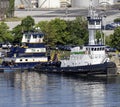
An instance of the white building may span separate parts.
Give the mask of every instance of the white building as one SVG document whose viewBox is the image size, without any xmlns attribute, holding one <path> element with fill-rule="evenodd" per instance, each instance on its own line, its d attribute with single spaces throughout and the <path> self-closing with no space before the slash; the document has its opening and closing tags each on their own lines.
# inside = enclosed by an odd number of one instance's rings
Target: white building
<svg viewBox="0 0 120 107">
<path fill-rule="evenodd" d="M 59 8 L 60 6 L 60 0 L 39 0 L 38 3 L 38 4 L 40 8 Z"/>
<path fill-rule="evenodd" d="M 42 8 L 57 8 L 64 7 L 69 4 L 71 4 L 71 0 L 15 0 L 15 7 L 17 7 L 24 6 L 25 8 L 30 7 L 28 8 L 33 8 L 37 7 Z"/>
<path fill-rule="evenodd" d="M 91 2 L 92 1 L 93 6 L 104 5 L 115 5 L 113 4 L 118 3 L 118 1 L 120 2 L 120 0 L 77 0 L 73 0 L 71 1 L 72 7 L 79 7 L 84 8 L 82 7 L 88 8 Z"/>
<path fill-rule="evenodd" d="M 71 1 L 72 7 L 79 7 L 84 8 L 88 8 L 91 3 L 91 0 L 73 0 Z M 95 6 L 98 5 L 99 1 L 100 0 L 92 0 L 92 4 Z"/>
<path fill-rule="evenodd" d="M 114 4 L 116 0 L 99 0 L 99 3 L 104 5 L 105 4 L 113 5 Z"/>
<path fill-rule="evenodd" d="M 77 8 L 75 7 L 82 8 L 88 8 L 91 2 L 92 1 L 93 6 L 102 5 L 107 5 L 105 4 L 109 5 L 113 5 L 119 1 L 120 3 L 120 0 L 19 0 L 15 0 L 15 5 L 16 7 L 23 6 L 23 4 L 26 9 L 26 7 L 33 8 L 37 8 L 35 7 L 44 8 L 57 8 L 64 7 L 69 4 L 71 4 L 74 9 L 74 7 Z"/>
<path fill-rule="evenodd" d="M 57 8 L 64 7 L 69 4 L 71 4 L 71 0 L 38 0 L 38 4 L 40 8 Z"/>
</svg>

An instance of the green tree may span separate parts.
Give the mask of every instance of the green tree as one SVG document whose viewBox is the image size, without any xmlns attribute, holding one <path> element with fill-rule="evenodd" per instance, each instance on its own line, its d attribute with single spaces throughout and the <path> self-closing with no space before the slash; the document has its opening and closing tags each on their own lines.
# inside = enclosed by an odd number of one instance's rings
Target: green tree
<svg viewBox="0 0 120 107">
<path fill-rule="evenodd" d="M 106 45 L 111 46 L 111 38 L 110 38 L 112 35 L 108 36 L 106 36 L 105 41 L 106 39 L 105 43 L 106 41 Z"/>
<path fill-rule="evenodd" d="M 45 42 L 50 45 L 55 46 L 55 45 L 64 44 L 62 45 L 66 44 L 65 37 L 66 39 L 66 33 L 67 35 L 66 31 L 66 27 L 67 27 L 65 20 L 64 20 L 57 18 L 53 20 L 52 20 L 48 22 L 49 21 L 43 21 L 39 22 L 36 26 L 41 28 L 41 29 L 45 34 L 46 35 L 45 38 Z"/>
<path fill-rule="evenodd" d="M 72 44 L 77 45 L 81 45 L 89 43 L 88 42 L 88 36 L 87 25 L 87 21 L 82 17 L 77 17 L 76 19 L 71 21 L 67 21 L 67 32 L 69 32 L 69 36 L 71 40 L 70 40 Z"/>
<path fill-rule="evenodd" d="M 7 16 L 8 17 L 10 18 L 14 16 L 14 6 L 15 0 L 9 0 L 9 6 L 7 10 L 7 14 L 6 12 Z"/>
<path fill-rule="evenodd" d="M 13 43 L 16 44 L 22 43 L 21 42 L 22 36 L 24 32 L 25 31 L 29 31 L 33 30 L 33 26 L 35 25 L 35 21 L 34 20 L 31 16 L 28 16 L 24 18 L 21 22 L 21 24 L 17 25 L 14 29 L 13 27 L 12 34 L 14 35 L 14 39 Z"/>
<path fill-rule="evenodd" d="M 41 27 L 40 28 L 41 31 L 46 33 L 47 25 L 50 23 L 47 21 L 42 21 L 38 22 L 35 26 L 35 28 Z"/>
<path fill-rule="evenodd" d="M 66 45 L 70 44 L 75 45 L 82 45 L 88 43 L 88 37 L 87 22 L 83 17 L 79 17 L 74 20 L 70 21 L 68 19 L 68 21 L 58 18 L 55 19 L 50 21 L 42 21 L 35 25 L 34 24 L 34 19 L 31 18 L 33 17 L 27 16 L 26 18 L 22 20 L 21 25 L 16 26 L 13 30 L 13 32 L 14 36 L 15 34 L 14 39 L 15 37 L 14 42 L 16 42 L 20 41 L 21 37 L 21 32 L 24 31 L 29 31 L 34 29 L 32 28 L 36 28 L 40 27 L 40 29 L 44 34 L 45 32 L 45 37 L 44 39 L 45 43 L 51 46 L 60 45 Z"/>
<path fill-rule="evenodd" d="M 45 42 L 50 45 L 66 45 L 70 44 L 77 45 L 83 45 L 83 44 L 88 42 L 88 37 L 87 24 L 85 19 L 81 17 L 79 18 L 74 19 L 76 20 L 69 21 L 68 19 L 68 21 L 57 18 L 48 22 L 49 21 L 42 21 L 37 24 L 36 27 L 40 27 L 43 32 L 44 32 L 46 36 L 45 37 Z"/>
<path fill-rule="evenodd" d="M 35 25 L 35 21 L 34 20 L 31 16 L 28 16 L 21 21 L 21 26 L 23 27 L 23 31 L 28 31 L 33 30 L 33 26 Z"/>
<path fill-rule="evenodd" d="M 9 30 L 9 28 L 6 23 L 2 22 L 0 24 L 0 42 L 12 42 L 14 38 L 13 38 L 12 34 Z"/>
<path fill-rule="evenodd" d="M 22 26 L 21 25 L 17 25 L 14 29 L 13 27 L 12 33 L 14 37 L 14 41 L 13 42 L 14 44 L 18 44 L 21 43 L 22 37 L 22 32 L 23 34 L 22 30 Z"/>
<path fill-rule="evenodd" d="M 110 39 L 111 41 L 110 42 L 111 46 L 117 48 L 119 51 L 120 49 L 120 27 L 117 27 L 114 31 L 113 35 L 110 35 Z"/>
<path fill-rule="evenodd" d="M 120 18 L 116 18 L 115 20 L 114 18 L 114 22 L 120 22 Z"/>
<path fill-rule="evenodd" d="M 54 36 L 55 30 L 51 28 L 51 26 L 48 21 L 40 21 L 39 23 L 35 25 L 35 29 L 36 28 L 40 27 L 41 31 L 44 32 L 45 36 L 44 38 L 44 42 L 48 45 L 52 45 L 51 46 L 55 45 L 53 41 L 54 41 Z"/>
<path fill-rule="evenodd" d="M 54 43 L 57 45 L 61 45 L 59 44 L 65 45 L 66 43 L 65 39 L 66 37 L 66 28 L 67 26 L 65 20 L 64 20 L 57 18 L 55 20 L 51 20 L 49 24 L 50 25 L 53 30 L 54 28 Z"/>
</svg>

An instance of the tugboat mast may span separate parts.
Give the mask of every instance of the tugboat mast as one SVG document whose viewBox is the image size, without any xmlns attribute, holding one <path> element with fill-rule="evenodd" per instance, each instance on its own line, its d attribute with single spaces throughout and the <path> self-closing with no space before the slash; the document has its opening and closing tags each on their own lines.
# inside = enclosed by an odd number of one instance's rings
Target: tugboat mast
<svg viewBox="0 0 120 107">
<path fill-rule="evenodd" d="M 88 16 L 87 18 L 88 22 L 89 38 L 89 45 L 96 45 L 95 40 L 95 36 L 96 32 L 95 34 L 96 30 L 101 30 L 102 22 L 102 17 L 99 16 L 96 12 L 92 4 L 92 0 L 91 3 L 89 7 Z"/>
</svg>

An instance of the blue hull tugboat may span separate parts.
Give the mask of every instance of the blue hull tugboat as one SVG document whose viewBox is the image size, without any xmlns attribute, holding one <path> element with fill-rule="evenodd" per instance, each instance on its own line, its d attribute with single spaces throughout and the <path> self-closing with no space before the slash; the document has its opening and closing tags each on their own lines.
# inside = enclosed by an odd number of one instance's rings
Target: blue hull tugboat
<svg viewBox="0 0 120 107">
<path fill-rule="evenodd" d="M 48 61 L 48 57 L 46 55 L 46 48 L 44 43 L 43 42 L 44 34 L 41 32 L 26 32 L 23 34 L 22 41 L 22 46 L 17 46 L 11 47 L 9 51 L 5 54 L 7 54 L 2 60 L 2 64 L 0 66 L 0 72 L 8 72 L 12 71 L 30 69 L 35 68 L 33 67 L 41 62 L 46 62 Z"/>
<path fill-rule="evenodd" d="M 102 22 L 102 17 L 100 17 L 94 10 L 93 12 L 92 5 L 89 10 L 89 14 L 87 18 L 88 22 L 89 38 L 89 44 L 87 46 L 79 47 L 81 46 L 72 47 L 70 53 L 70 55 L 69 59 L 61 60 L 57 61 L 57 54 L 55 55 L 56 59 L 50 62 L 41 63 L 34 67 L 37 72 L 52 73 L 67 73 L 72 74 L 70 73 L 77 74 L 89 74 L 93 75 L 96 74 L 112 75 L 116 75 L 117 73 L 117 68 L 115 63 L 114 62 L 110 62 L 109 58 L 106 53 L 105 49 L 105 45 L 102 44 L 104 43 L 99 44 L 95 43 L 95 31 L 97 30 L 101 30 Z"/>
</svg>

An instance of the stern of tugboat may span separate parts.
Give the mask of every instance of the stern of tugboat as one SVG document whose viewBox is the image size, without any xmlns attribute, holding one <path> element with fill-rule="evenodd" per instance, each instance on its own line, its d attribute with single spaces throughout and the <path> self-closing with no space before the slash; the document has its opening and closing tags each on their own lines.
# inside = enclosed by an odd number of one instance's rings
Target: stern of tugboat
<svg viewBox="0 0 120 107">
<path fill-rule="evenodd" d="M 106 67 L 107 71 L 105 72 L 107 72 L 107 76 L 113 76 L 117 75 L 117 67 L 115 63 L 113 62 L 107 62 L 107 66 Z"/>
</svg>

